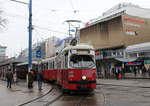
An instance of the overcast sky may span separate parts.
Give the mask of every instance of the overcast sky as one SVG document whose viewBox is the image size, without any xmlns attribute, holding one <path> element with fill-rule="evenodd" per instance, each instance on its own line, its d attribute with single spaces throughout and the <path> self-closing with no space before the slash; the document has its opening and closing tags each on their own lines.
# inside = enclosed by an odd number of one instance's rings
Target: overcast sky
<svg viewBox="0 0 150 106">
<path fill-rule="evenodd" d="M 150 8 L 150 0 L 33 0 L 33 25 L 38 27 L 34 27 L 33 34 L 33 43 L 37 42 L 52 36 L 56 36 L 60 38 L 63 38 L 69 36 L 66 34 L 68 30 L 68 24 L 64 23 L 65 20 L 71 19 L 75 19 L 80 20 L 84 23 L 88 22 L 89 20 L 97 17 L 102 15 L 102 13 L 106 11 L 112 7 L 122 2 L 130 2 L 144 8 Z M 7 19 L 7 24 L 5 29 L 0 30 L 0 45 L 7 46 L 7 54 L 9 57 L 18 55 L 20 51 L 28 47 L 28 29 L 27 31 L 28 23 L 28 6 L 24 4 L 20 4 L 9 0 L 0 0 L 0 8 L 4 11 L 2 15 L 3 17 Z M 22 1 L 27 3 L 30 1 L 28 0 L 19 0 L 17 1 Z M 72 11 L 77 10 L 76 14 Z"/>
</svg>

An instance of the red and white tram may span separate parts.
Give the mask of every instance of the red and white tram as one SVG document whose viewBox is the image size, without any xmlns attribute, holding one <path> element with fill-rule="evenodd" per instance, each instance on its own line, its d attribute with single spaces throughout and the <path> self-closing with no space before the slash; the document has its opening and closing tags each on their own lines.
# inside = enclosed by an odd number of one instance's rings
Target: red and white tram
<svg viewBox="0 0 150 106">
<path fill-rule="evenodd" d="M 56 83 L 62 87 L 63 89 L 70 90 L 83 90 L 81 89 L 90 90 L 94 90 L 96 87 L 96 73 L 95 58 L 95 54 L 94 49 L 92 46 L 84 44 L 78 44 L 75 46 L 71 46 L 71 45 L 65 48 L 55 57 L 45 60 L 42 61 L 43 67 L 46 62 L 47 69 L 43 70 L 43 77 L 47 80 L 56 80 Z"/>
</svg>

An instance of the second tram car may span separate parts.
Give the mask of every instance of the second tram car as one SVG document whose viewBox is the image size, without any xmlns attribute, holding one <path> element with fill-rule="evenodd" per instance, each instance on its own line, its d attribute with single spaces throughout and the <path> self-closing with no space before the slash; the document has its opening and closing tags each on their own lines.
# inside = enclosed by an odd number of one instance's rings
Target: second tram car
<svg viewBox="0 0 150 106">
<path fill-rule="evenodd" d="M 43 75 L 43 78 L 47 81 L 53 82 L 56 81 L 57 77 L 56 79 L 57 75 L 57 72 L 56 74 L 57 70 L 55 68 L 55 58 L 57 57 L 51 57 L 53 58 L 44 59 L 42 62 L 41 67 Z"/>
<path fill-rule="evenodd" d="M 55 57 L 48 59 L 42 61 L 42 67 L 46 69 L 43 70 L 43 75 L 44 79 L 49 80 L 55 80 L 57 84 L 61 86 L 63 89 L 70 90 L 91 90 L 91 91 L 95 89 L 96 87 L 96 71 L 95 58 L 95 54 L 94 49 L 92 46 L 84 44 L 78 44 L 74 46 L 71 46 L 71 45 L 65 48 Z"/>
</svg>

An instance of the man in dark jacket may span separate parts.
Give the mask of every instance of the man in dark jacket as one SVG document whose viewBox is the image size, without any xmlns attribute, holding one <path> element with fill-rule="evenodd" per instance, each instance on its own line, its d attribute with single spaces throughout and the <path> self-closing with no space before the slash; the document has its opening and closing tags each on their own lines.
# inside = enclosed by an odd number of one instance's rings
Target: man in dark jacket
<svg viewBox="0 0 150 106">
<path fill-rule="evenodd" d="M 43 76 L 41 71 L 38 71 L 37 75 L 38 87 L 39 90 L 42 90 L 42 86 Z"/>
<path fill-rule="evenodd" d="M 7 88 L 11 88 L 12 81 L 13 77 L 13 73 L 10 68 L 9 70 L 6 74 L 7 82 Z"/>
<path fill-rule="evenodd" d="M 31 70 L 32 71 L 28 72 L 28 88 L 33 88 L 34 75 L 33 71 Z"/>
</svg>

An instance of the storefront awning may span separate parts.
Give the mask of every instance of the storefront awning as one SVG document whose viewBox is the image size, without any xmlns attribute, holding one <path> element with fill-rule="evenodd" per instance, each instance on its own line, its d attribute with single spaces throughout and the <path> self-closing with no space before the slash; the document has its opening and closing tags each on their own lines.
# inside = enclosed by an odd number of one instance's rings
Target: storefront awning
<svg viewBox="0 0 150 106">
<path fill-rule="evenodd" d="M 150 42 L 145 42 L 147 43 L 143 43 L 132 45 L 127 47 L 125 51 L 127 53 L 133 53 L 146 52 L 150 52 Z"/>
<path fill-rule="evenodd" d="M 136 58 L 113 58 L 115 59 L 122 62 L 132 62 L 138 59 Z"/>
</svg>

